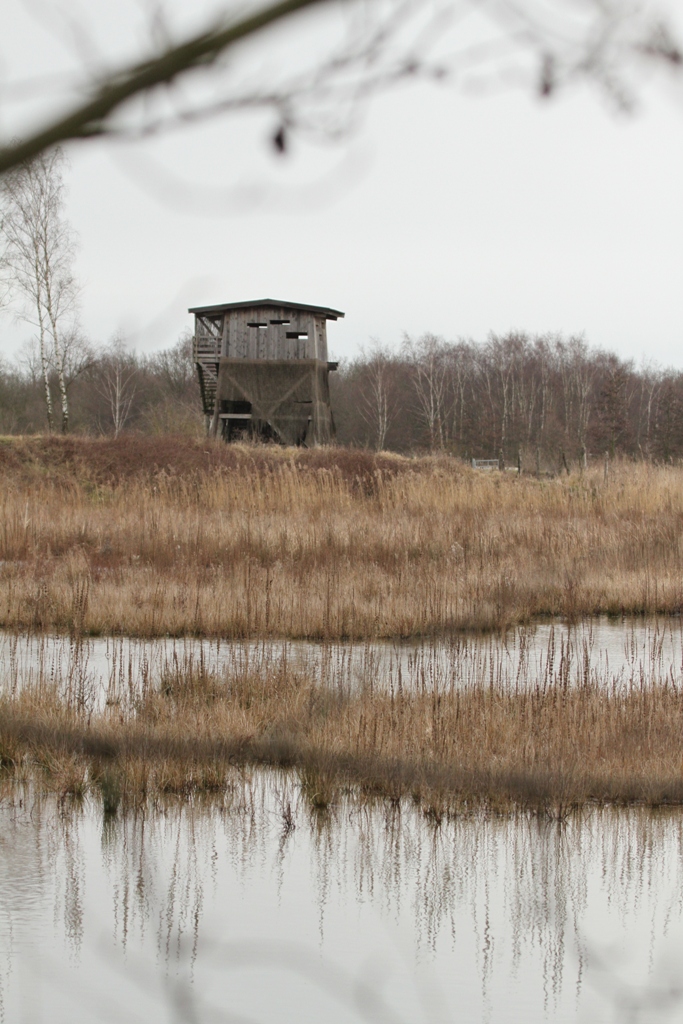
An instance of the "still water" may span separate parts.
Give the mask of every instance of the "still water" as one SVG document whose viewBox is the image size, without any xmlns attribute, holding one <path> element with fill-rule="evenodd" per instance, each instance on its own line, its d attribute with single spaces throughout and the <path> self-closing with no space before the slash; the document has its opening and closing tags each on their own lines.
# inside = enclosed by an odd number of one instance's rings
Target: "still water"
<svg viewBox="0 0 683 1024">
<path fill-rule="evenodd" d="M 140 811 L 104 818 L 101 799 L 67 803 L 15 783 L 0 790 L 0 1024 L 121 1021 L 257 1024 L 304 1022 L 410 1024 L 453 1022 L 654 1022 L 683 1020 L 683 812 L 595 809 L 562 823 L 531 817 L 463 816 L 434 825 L 408 800 L 399 809 L 363 804 L 343 793 L 328 812 L 313 811 L 296 772 L 236 771 L 221 800 L 154 803 Z M 424 687 L 465 686 L 483 679 L 512 686 L 592 679 L 611 685 L 683 680 L 683 635 L 680 619 L 638 624 L 601 620 L 576 626 L 544 625 L 499 636 L 410 644 L 302 644 L 0 636 L 0 692 L 48 679 L 96 704 L 117 691 L 156 683 L 166 667 L 192 664 L 227 673 L 250 662 L 259 670 L 285 658 L 328 680 L 354 686 Z"/>
<path fill-rule="evenodd" d="M 105 820 L 98 802 L 72 806 L 14 787 L 0 805 L 0 1020 L 10 1022 L 152 1021 L 309 1022 L 576 1022 L 666 1021 L 683 1019 L 683 817 L 676 813 L 596 810 L 562 824 L 530 817 L 498 818 L 478 815 L 430 825 L 412 805 L 398 812 L 359 806 L 343 799 L 328 813 L 312 812 L 293 776 L 263 771 L 237 775 L 220 805 L 175 804 Z"/>
<path fill-rule="evenodd" d="M 157 681 L 166 668 L 202 667 L 220 673 L 242 670 L 250 663 L 255 670 L 268 670 L 285 661 L 335 685 L 419 688 L 463 687 L 484 681 L 504 685 L 548 685 L 561 679 L 571 684 L 591 679 L 607 686 L 667 680 L 677 683 L 683 681 L 683 619 L 674 617 L 657 620 L 630 620 L 592 619 L 573 625 L 554 623 L 512 629 L 503 635 L 461 636 L 415 642 L 315 642 L 268 640 L 255 642 L 164 638 L 152 640 L 78 637 L 0 633 L 0 691 L 40 680 L 59 680 L 65 687 L 78 688 L 101 697 Z"/>
</svg>

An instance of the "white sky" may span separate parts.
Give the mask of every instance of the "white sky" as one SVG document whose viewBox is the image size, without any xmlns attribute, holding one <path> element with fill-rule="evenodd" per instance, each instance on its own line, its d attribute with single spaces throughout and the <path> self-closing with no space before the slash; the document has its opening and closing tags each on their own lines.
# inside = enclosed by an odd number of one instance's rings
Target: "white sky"
<svg viewBox="0 0 683 1024">
<path fill-rule="evenodd" d="M 398 344 L 404 331 L 483 339 L 492 330 L 584 332 L 590 342 L 630 357 L 683 367 L 683 108 L 665 88 L 650 87 L 634 117 L 614 114 L 595 92 L 582 88 L 543 104 L 522 90 L 507 89 L 492 97 L 467 97 L 445 86 L 403 86 L 371 104 L 359 129 L 343 144 L 315 146 L 295 141 L 291 156 L 274 157 L 267 143 L 272 118 L 224 118 L 165 139 L 142 144 L 92 143 L 70 148 L 68 215 L 78 233 L 83 326 L 94 341 L 104 341 L 120 329 L 141 352 L 171 344 L 190 323 L 188 305 L 269 297 L 333 306 L 346 311 L 346 319 L 329 326 L 330 349 L 337 356 L 352 355 L 372 338 Z M 27 24 L 37 32 L 29 41 L 41 69 L 50 69 L 53 51 L 41 7 L 8 0 L 1 49 L 8 69 L 28 44 Z M 6 317 L 0 323 L 0 351 L 10 356 L 31 331 Z"/>
</svg>

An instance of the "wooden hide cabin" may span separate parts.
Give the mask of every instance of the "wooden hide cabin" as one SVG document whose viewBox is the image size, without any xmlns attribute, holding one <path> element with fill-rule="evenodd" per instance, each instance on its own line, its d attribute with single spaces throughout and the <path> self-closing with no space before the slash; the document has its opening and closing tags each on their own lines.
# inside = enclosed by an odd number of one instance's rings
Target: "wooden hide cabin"
<svg viewBox="0 0 683 1024">
<path fill-rule="evenodd" d="M 312 446 L 329 443 L 335 436 L 329 396 L 329 372 L 338 366 L 328 360 L 326 321 L 344 317 L 344 312 L 324 307 L 264 299 L 253 302 L 241 302 L 191 308 L 195 318 L 194 357 L 209 435 L 222 437 L 227 441 L 248 437 L 274 440 L 284 444 Z"/>
</svg>

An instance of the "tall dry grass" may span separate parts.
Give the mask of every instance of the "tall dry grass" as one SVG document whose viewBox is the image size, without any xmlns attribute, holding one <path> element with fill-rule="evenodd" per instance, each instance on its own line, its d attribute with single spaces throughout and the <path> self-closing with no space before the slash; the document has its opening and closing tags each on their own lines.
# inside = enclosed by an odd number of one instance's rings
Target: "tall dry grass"
<svg viewBox="0 0 683 1024">
<path fill-rule="evenodd" d="M 121 438 L 116 442 L 67 439 L 5 441 L 0 446 L 0 626 L 99 633 L 335 638 L 434 635 L 455 630 L 501 628 L 541 616 L 673 613 L 683 608 L 683 469 L 626 463 L 613 466 L 607 483 L 602 468 L 555 479 L 475 472 L 453 458 L 407 458 L 334 450 L 306 452 Z"/>
<path fill-rule="evenodd" d="M 573 682 L 561 675 L 548 685 L 537 685 L 531 675 L 494 683 L 482 680 L 461 688 L 437 685 L 409 690 L 399 685 L 332 686 L 283 659 L 278 662 L 245 659 L 221 673 L 206 671 L 200 661 L 167 664 L 158 679 L 145 678 L 109 690 L 106 704 L 74 687 L 61 687 L 51 673 L 0 696 L 0 773 L 8 780 L 32 780 L 65 796 L 100 791 L 106 813 L 114 813 L 121 802 L 132 804 L 162 795 L 192 796 L 224 792 L 233 773 L 260 764 L 297 771 L 302 792 L 314 810 L 329 807 L 344 789 L 360 799 L 413 800 L 436 822 L 446 814 L 481 806 L 500 811 L 523 807 L 559 815 L 591 802 L 642 803 L 650 806 L 683 802 L 683 691 L 677 682 L 610 685 L 608 680 L 578 675 Z"/>
</svg>

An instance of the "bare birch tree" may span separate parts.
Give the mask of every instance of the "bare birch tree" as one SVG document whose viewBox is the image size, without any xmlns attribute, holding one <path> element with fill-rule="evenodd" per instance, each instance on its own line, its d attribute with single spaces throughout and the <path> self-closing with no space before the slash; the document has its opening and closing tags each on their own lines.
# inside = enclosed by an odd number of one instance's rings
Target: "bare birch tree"
<svg viewBox="0 0 683 1024">
<path fill-rule="evenodd" d="M 0 200 L 2 204 L 2 218 L 4 278 L 12 292 L 17 293 L 21 301 L 21 318 L 37 327 L 39 353 L 44 384 L 48 430 L 54 429 L 54 413 L 50 385 L 50 369 L 56 373 L 59 392 L 62 432 L 68 432 L 69 412 L 66 376 L 68 338 L 73 337 L 77 310 L 77 288 L 72 268 L 75 254 L 75 242 L 72 230 L 64 216 L 64 155 L 56 148 L 14 168 L 0 178 Z"/>
<path fill-rule="evenodd" d="M 448 383 L 451 398 L 450 403 L 451 441 L 462 453 L 468 388 L 471 387 L 473 372 L 473 360 L 471 347 L 468 343 L 461 341 L 447 347 L 445 359 Z"/>
<path fill-rule="evenodd" d="M 665 376 L 661 369 L 649 362 L 641 369 L 640 378 L 640 404 L 636 438 L 637 446 L 639 453 L 650 457 L 651 451 L 651 431 L 655 406 Z"/>
<path fill-rule="evenodd" d="M 365 362 L 365 387 L 362 393 L 361 415 L 372 431 L 376 450 L 381 451 L 385 449 L 388 430 L 395 414 L 395 405 L 392 384 L 392 354 L 377 342 L 373 342 L 369 352 L 363 351 L 361 357 Z"/>
<path fill-rule="evenodd" d="M 136 392 L 136 377 L 138 370 L 136 360 L 126 353 L 122 337 L 116 337 L 112 342 L 110 350 L 101 361 L 101 370 L 96 388 L 105 401 L 114 431 L 114 437 L 118 437 L 128 420 Z"/>
<path fill-rule="evenodd" d="M 558 339 L 556 350 L 562 385 L 565 426 L 565 436 L 568 441 L 575 442 L 583 448 L 586 444 L 586 438 L 592 407 L 593 385 L 596 372 L 595 360 L 591 358 L 585 338 L 579 336 L 569 338 L 567 342 Z"/>
<path fill-rule="evenodd" d="M 404 356 L 410 361 L 413 371 L 413 383 L 421 416 L 428 431 L 430 450 L 442 449 L 444 445 L 448 415 L 447 402 L 447 372 L 448 368 L 443 340 L 431 334 L 425 334 L 415 342 L 406 335 L 403 342 Z"/>
<path fill-rule="evenodd" d="M 5 249 L 4 236 L 4 219 L 2 207 L 0 204 L 0 314 L 9 303 L 11 291 L 9 285 L 9 269 L 7 265 L 7 257 Z"/>
</svg>

